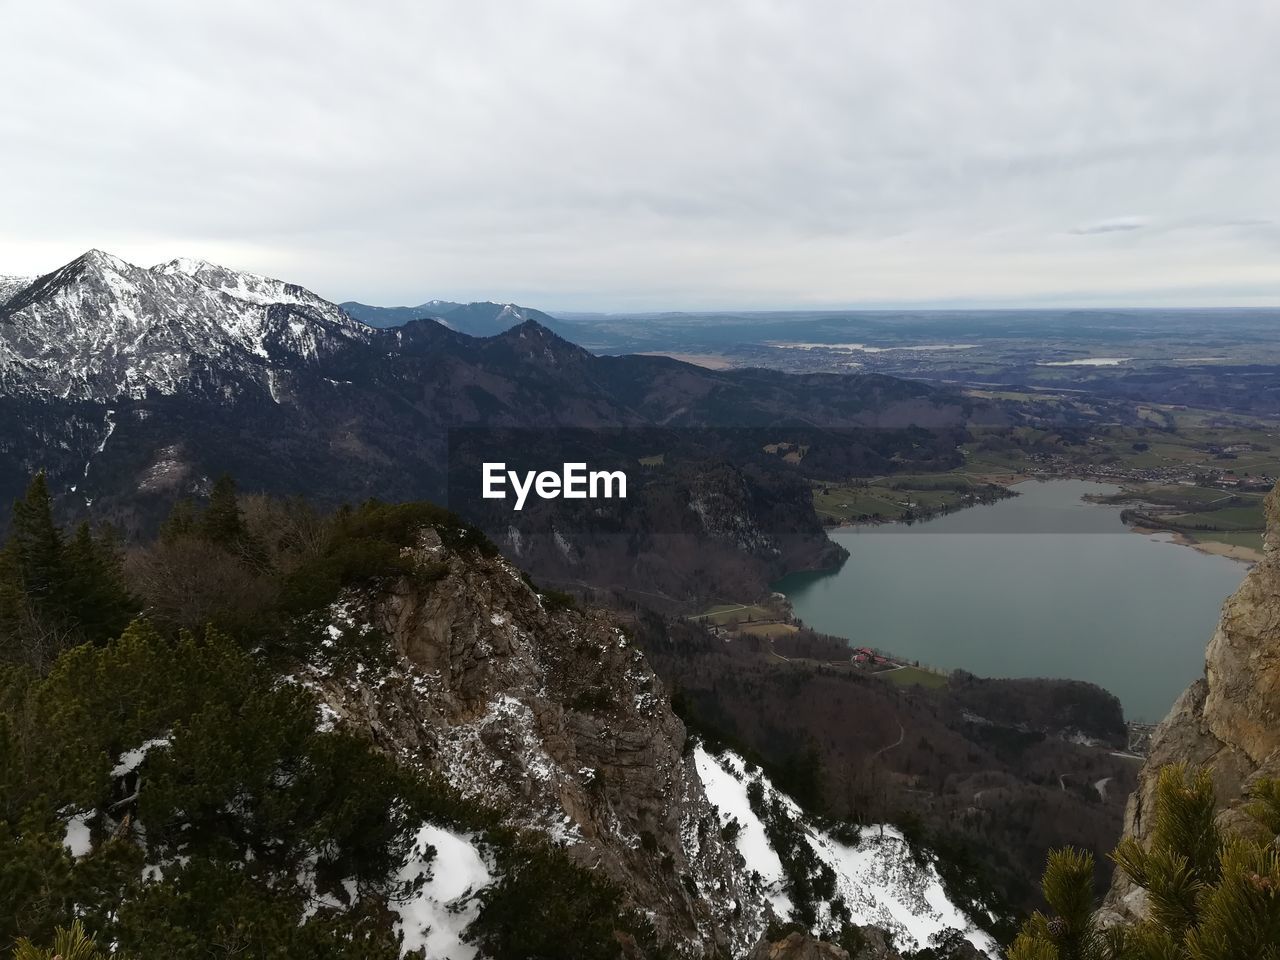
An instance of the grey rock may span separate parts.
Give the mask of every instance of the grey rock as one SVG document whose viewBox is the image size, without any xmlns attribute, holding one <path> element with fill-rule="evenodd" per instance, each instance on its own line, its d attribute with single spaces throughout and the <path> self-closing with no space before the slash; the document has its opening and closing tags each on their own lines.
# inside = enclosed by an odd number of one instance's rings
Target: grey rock
<svg viewBox="0 0 1280 960">
<path fill-rule="evenodd" d="M 1241 824 L 1240 799 L 1259 778 L 1280 776 L 1280 489 L 1275 489 L 1265 500 L 1267 527 L 1264 558 L 1249 571 L 1237 592 L 1224 603 L 1219 624 L 1206 649 L 1205 675 L 1186 690 L 1153 734 L 1151 749 L 1140 773 L 1138 789 L 1128 798 L 1123 835 L 1145 841 L 1152 821 L 1156 780 L 1161 767 L 1179 762 L 1209 771 L 1219 798 L 1218 824 L 1228 830 Z M 1145 916 L 1145 896 L 1118 872 L 1099 915 L 1108 925 Z"/>
<path fill-rule="evenodd" d="M 660 936 L 694 955 L 745 955 L 767 923 L 765 899 L 734 848 L 721 840 L 718 820 L 685 747 L 686 734 L 647 663 L 617 624 L 603 614 L 566 609 L 540 597 L 505 560 L 451 550 L 436 530 L 426 530 L 413 554 L 425 576 L 405 578 L 390 591 L 348 597 L 334 610 L 335 624 L 370 625 L 390 639 L 391 667 L 329 673 L 317 669 L 307 680 L 345 723 L 364 730 L 377 744 L 406 763 L 441 774 L 466 795 L 510 812 L 511 823 L 548 834 L 583 865 L 603 872 L 622 887 L 632 905 L 650 914 Z"/>
</svg>

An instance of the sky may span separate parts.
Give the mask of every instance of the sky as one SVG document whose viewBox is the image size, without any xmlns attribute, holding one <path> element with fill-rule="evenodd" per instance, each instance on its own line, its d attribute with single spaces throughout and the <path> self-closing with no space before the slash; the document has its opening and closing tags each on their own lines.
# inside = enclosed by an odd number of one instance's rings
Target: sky
<svg viewBox="0 0 1280 960">
<path fill-rule="evenodd" d="M 597 311 L 929 306 L 1280 306 L 1280 4 L 1272 0 L 934 0 L 442 0 L 187 2 L 0 0 L 0 274 L 39 275 L 94 247 L 144 265 L 188 255 L 301 283 L 330 299 L 413 305 L 431 299 L 514 301 L 554 311 Z"/>
</svg>

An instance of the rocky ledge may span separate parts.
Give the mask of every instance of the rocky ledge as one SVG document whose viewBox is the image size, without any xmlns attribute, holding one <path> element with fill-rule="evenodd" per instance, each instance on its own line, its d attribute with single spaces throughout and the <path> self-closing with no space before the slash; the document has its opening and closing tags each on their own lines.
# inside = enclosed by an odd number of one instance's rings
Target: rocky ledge
<svg viewBox="0 0 1280 960">
<path fill-rule="evenodd" d="M 1280 777 L 1280 490 L 1278 486 L 1265 500 L 1267 527 L 1264 542 L 1264 558 L 1252 568 L 1236 593 L 1224 603 L 1219 624 L 1206 650 L 1205 674 L 1185 691 L 1152 736 L 1151 749 L 1140 774 L 1138 788 L 1128 801 L 1125 818 L 1124 834 L 1145 841 L 1153 818 L 1156 780 L 1161 767 L 1179 762 L 1209 770 L 1220 802 L 1219 825 L 1229 828 L 1241 821 L 1240 799 L 1257 779 Z M 1144 893 L 1118 874 L 1103 906 L 1101 918 L 1105 923 L 1142 917 L 1146 909 Z"/>
</svg>

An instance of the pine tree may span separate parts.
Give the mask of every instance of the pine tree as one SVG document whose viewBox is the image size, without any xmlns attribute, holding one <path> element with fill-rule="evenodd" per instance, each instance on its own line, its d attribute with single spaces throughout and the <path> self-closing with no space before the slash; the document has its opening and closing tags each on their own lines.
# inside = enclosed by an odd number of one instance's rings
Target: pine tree
<svg viewBox="0 0 1280 960">
<path fill-rule="evenodd" d="M 53 520 L 52 503 L 44 473 L 39 473 L 31 480 L 24 496 L 14 504 L 8 538 L 0 554 L 0 659 L 23 663 L 38 671 L 46 670 L 53 657 L 71 641 L 72 632 L 68 630 L 65 606 L 66 573 L 62 533 Z"/>
<path fill-rule="evenodd" d="M 1201 893 L 1220 880 L 1223 839 L 1214 822 L 1215 794 L 1211 780 L 1205 771 L 1189 773 L 1183 767 L 1171 766 L 1163 769 L 1158 777 L 1154 820 L 1149 845 L 1145 848 L 1132 837 L 1124 839 L 1113 854 L 1116 864 L 1136 884 L 1147 890 L 1150 916 L 1160 929 L 1176 940 L 1182 940 L 1196 921 Z"/>
<path fill-rule="evenodd" d="M 138 607 L 125 585 L 121 557 L 110 534 L 95 537 L 87 523 L 81 523 L 64 551 L 64 563 L 67 578 L 64 608 L 84 639 L 94 642 L 101 642 L 119 635 L 128 625 Z"/>
<path fill-rule="evenodd" d="M 99 949 L 94 939 L 87 934 L 79 919 L 73 921 L 69 928 L 59 927 L 55 933 L 52 948 L 39 948 L 26 938 L 19 941 L 12 955 L 13 960 L 107 960 L 108 955 Z"/>
<path fill-rule="evenodd" d="M 22 663 L 42 674 L 62 650 L 88 640 L 99 643 L 120 634 L 138 607 L 125 586 L 120 553 L 110 535 L 95 536 L 87 524 L 82 524 L 69 541 L 54 521 L 52 501 L 44 474 L 34 476 L 23 499 L 14 504 L 10 534 L 0 554 L 0 660 Z"/>
<path fill-rule="evenodd" d="M 246 532 L 243 518 L 238 502 L 235 482 L 229 474 L 223 474 L 216 482 L 211 492 L 209 502 L 199 522 L 199 531 L 205 539 L 228 548 L 234 548 L 242 539 Z"/>
<path fill-rule="evenodd" d="M 21 641 L 23 616 L 26 599 L 22 584 L 20 567 L 11 551 L 3 548 L 0 552 L 0 660 L 14 662 L 21 660 Z"/>
<path fill-rule="evenodd" d="M 1009 953 L 1010 960 L 1280 960 L 1280 781 L 1262 780 L 1250 790 L 1251 801 L 1245 808 L 1253 820 L 1254 830 L 1224 838 L 1215 822 L 1216 798 L 1211 780 L 1205 771 L 1190 772 L 1180 764 L 1164 768 L 1158 777 L 1153 828 L 1146 847 L 1127 837 L 1112 855 L 1120 871 L 1147 892 L 1148 916 L 1138 923 L 1101 931 L 1092 917 L 1093 858 L 1090 854 L 1068 849 L 1051 853 L 1042 886 L 1053 916 L 1037 912 L 1024 927 Z"/>
<path fill-rule="evenodd" d="M 267 554 L 259 540 L 250 530 L 239 505 L 235 482 L 229 474 L 223 474 L 215 483 L 207 506 L 196 524 L 194 532 L 205 540 L 222 548 L 253 569 L 262 569 L 267 561 Z"/>
<path fill-rule="evenodd" d="M 197 513 L 193 502 L 188 498 L 183 498 L 174 504 L 168 517 L 162 525 L 160 531 L 160 539 L 164 542 L 172 542 L 181 538 L 195 535 L 198 525 Z"/>
<path fill-rule="evenodd" d="M 11 530 L 6 552 L 10 553 L 25 593 L 38 602 L 52 599 L 64 584 L 65 574 L 62 563 L 63 542 L 61 534 L 53 519 L 52 502 L 45 475 L 41 472 L 35 475 L 29 484 L 24 497 L 13 505 Z"/>
</svg>

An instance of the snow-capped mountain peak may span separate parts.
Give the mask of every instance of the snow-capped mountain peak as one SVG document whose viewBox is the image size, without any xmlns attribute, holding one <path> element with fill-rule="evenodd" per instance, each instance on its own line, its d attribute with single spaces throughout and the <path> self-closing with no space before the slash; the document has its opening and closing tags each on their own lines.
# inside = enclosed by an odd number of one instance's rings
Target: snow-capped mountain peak
<svg viewBox="0 0 1280 960">
<path fill-rule="evenodd" d="M 187 277 L 209 288 L 239 299 L 258 304 L 285 303 L 332 306 L 302 286 L 257 274 L 235 270 L 194 258 L 178 258 L 151 268 L 151 272 L 162 275 Z"/>
<path fill-rule="evenodd" d="M 12 293 L 0 311 L 0 393 L 39 392 L 81 399 L 109 400 L 115 397 L 178 392 L 196 368 L 216 357 L 221 367 L 263 377 L 263 366 L 308 364 L 348 341 L 367 341 L 368 331 L 336 306 L 297 285 L 189 259 L 174 260 L 147 270 L 96 248 Z"/>
<path fill-rule="evenodd" d="M 95 265 L 101 268 L 110 269 L 122 272 L 130 270 L 137 269 L 119 257 L 97 248 L 93 248 L 86 252 L 80 259 L 86 263 Z"/>
<path fill-rule="evenodd" d="M 216 266 L 208 261 L 201 259 L 185 257 L 178 257 L 164 263 L 158 264 L 151 267 L 152 272 L 167 274 L 180 274 L 193 277 L 202 270 Z"/>
</svg>

